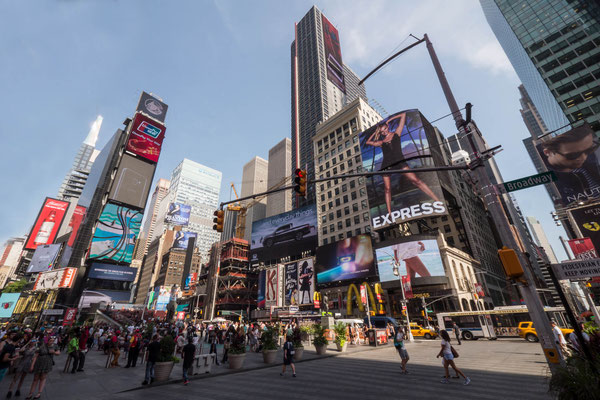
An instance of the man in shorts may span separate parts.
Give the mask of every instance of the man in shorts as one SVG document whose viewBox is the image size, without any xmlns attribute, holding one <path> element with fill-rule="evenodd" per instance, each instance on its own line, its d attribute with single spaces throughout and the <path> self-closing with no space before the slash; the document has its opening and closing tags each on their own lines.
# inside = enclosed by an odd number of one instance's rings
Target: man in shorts
<svg viewBox="0 0 600 400">
<path fill-rule="evenodd" d="M 401 358 L 401 366 L 403 374 L 408 374 L 406 367 L 406 365 L 409 360 L 409 356 L 404 344 L 404 335 L 400 329 L 396 329 L 394 337 L 394 344 Z"/>
</svg>

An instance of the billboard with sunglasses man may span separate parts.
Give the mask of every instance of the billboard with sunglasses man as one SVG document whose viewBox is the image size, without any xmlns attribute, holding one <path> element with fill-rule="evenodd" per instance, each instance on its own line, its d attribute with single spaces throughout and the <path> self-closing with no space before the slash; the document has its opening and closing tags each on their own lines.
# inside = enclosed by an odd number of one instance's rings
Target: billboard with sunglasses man
<svg viewBox="0 0 600 400">
<path fill-rule="evenodd" d="M 585 123 L 584 125 L 574 128 L 563 134 L 548 139 L 537 144 L 537 148 L 548 170 L 556 172 L 558 179 L 555 183 L 560 193 L 563 206 L 583 202 L 600 197 L 600 167 L 598 163 L 600 142 L 589 125 Z"/>
</svg>

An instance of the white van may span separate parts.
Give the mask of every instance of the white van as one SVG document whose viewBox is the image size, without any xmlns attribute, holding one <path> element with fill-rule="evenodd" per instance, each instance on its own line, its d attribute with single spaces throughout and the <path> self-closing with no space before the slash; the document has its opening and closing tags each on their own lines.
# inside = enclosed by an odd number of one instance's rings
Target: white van
<svg viewBox="0 0 600 400">
<path fill-rule="evenodd" d="M 336 324 L 340 322 L 344 323 L 347 325 L 348 325 L 362 329 L 364 324 L 364 321 L 360 319 L 336 319 L 335 322 Z"/>
</svg>

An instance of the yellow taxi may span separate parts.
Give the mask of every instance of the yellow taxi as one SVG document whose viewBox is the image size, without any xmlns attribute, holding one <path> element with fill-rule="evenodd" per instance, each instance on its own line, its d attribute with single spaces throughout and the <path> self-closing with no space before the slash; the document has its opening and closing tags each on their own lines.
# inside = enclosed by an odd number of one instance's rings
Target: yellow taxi
<svg viewBox="0 0 600 400">
<path fill-rule="evenodd" d="M 423 328 L 423 327 L 415 323 L 410 323 L 410 327 L 413 337 L 423 337 L 426 339 L 433 339 L 437 337 L 438 335 L 435 331 L 427 328 Z"/>
<path fill-rule="evenodd" d="M 524 321 L 519 323 L 518 328 L 518 332 L 520 337 L 525 339 L 530 342 L 538 342 L 538 337 L 535 329 L 533 326 L 533 322 L 529 321 Z M 560 328 L 565 338 L 575 330 L 572 329 Z"/>
</svg>

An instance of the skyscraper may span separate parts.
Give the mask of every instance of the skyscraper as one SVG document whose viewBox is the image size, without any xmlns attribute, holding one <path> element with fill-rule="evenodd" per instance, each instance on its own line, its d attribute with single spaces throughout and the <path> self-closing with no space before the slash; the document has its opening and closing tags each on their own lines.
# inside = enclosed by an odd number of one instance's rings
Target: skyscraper
<svg viewBox="0 0 600 400">
<path fill-rule="evenodd" d="M 270 190 L 276 187 L 281 187 L 290 184 L 292 175 L 291 155 L 292 143 L 289 138 L 285 138 L 269 150 L 268 171 L 268 189 Z M 272 194 L 267 197 L 266 217 L 268 217 L 292 210 L 292 200 L 293 192 L 289 190 L 284 191 Z"/>
<path fill-rule="evenodd" d="M 58 198 L 63 200 L 78 199 L 82 192 L 90 172 L 92 165 L 100 151 L 95 148 L 101 126 L 102 125 L 103 117 L 99 115 L 94 122 L 87 136 L 83 142 L 74 160 L 71 168 L 65 177 L 58 193 Z"/>
<path fill-rule="evenodd" d="M 358 86 L 359 78 L 342 60 L 339 34 L 337 30 L 315 5 L 295 26 L 295 38 L 291 45 L 291 86 L 292 165 L 292 169 L 306 167 L 309 179 L 314 178 L 314 160 L 312 139 L 316 132 L 316 126 L 341 110 L 343 106 L 359 97 L 368 102 L 364 86 Z M 308 202 L 314 202 L 315 192 L 309 188 L 307 195 Z"/>
<path fill-rule="evenodd" d="M 243 166 L 243 171 L 242 180 L 241 197 L 245 197 L 254 194 L 266 191 L 268 178 L 269 162 L 260 157 L 256 156 Z M 252 223 L 266 217 L 267 200 L 266 196 L 261 199 L 246 201 L 246 205 L 253 204 L 247 210 L 245 226 L 244 239 L 249 242 L 251 237 Z"/>
<path fill-rule="evenodd" d="M 134 259 L 141 260 L 146 253 L 155 229 L 158 216 L 160 203 L 168 193 L 170 184 L 169 180 L 161 178 L 158 181 L 151 197 L 150 203 L 148 207 L 148 211 L 145 216 L 145 219 L 142 231 L 140 233 L 140 243 L 137 248 L 136 254 L 134 254 Z"/>
<path fill-rule="evenodd" d="M 595 0 L 532 0 L 525 2 L 518 2 L 503 0 L 480 0 L 485 16 L 548 128 L 552 131 L 580 120 L 586 120 L 596 132 L 600 132 L 600 67 L 600 4 Z"/>
</svg>

